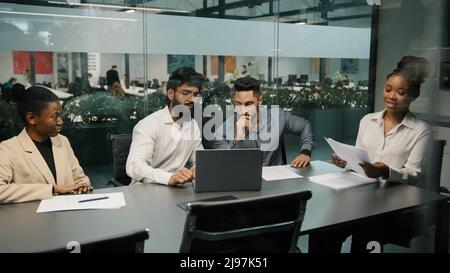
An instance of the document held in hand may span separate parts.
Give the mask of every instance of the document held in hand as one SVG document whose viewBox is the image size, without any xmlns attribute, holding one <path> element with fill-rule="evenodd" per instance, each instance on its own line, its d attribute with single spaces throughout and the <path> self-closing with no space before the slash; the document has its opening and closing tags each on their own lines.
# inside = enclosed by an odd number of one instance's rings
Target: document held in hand
<svg viewBox="0 0 450 273">
<path fill-rule="evenodd" d="M 335 153 L 339 157 L 347 162 L 347 168 L 348 168 L 365 177 L 367 177 L 363 169 L 359 164 L 363 162 L 371 162 L 366 151 L 359 148 L 355 146 L 344 144 L 336 141 L 330 138 L 324 138 L 328 143 Z"/>
<path fill-rule="evenodd" d="M 341 143 L 329 138 L 325 138 L 326 140 L 333 150 L 339 157 L 347 162 L 347 168 L 348 168 L 356 172 L 337 172 L 309 177 L 310 181 L 338 190 L 356 187 L 377 182 L 377 178 L 368 178 L 359 163 L 364 162 L 370 162 L 367 152 L 354 146 Z"/>
</svg>

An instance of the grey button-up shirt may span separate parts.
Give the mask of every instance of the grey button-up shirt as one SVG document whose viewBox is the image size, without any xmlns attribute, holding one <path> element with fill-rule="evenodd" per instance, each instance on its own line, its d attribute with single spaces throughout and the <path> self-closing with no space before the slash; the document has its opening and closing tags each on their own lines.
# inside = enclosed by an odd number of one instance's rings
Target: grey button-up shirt
<svg viewBox="0 0 450 273">
<path fill-rule="evenodd" d="M 254 129 L 249 131 L 245 140 L 234 140 L 234 131 L 235 125 L 234 117 L 226 121 L 222 126 L 221 130 L 216 131 L 215 138 L 212 145 L 213 149 L 232 149 L 255 148 L 260 148 L 263 152 L 263 166 L 269 166 L 280 165 L 283 163 L 282 158 L 282 150 L 280 144 L 283 138 L 283 134 L 286 133 L 299 136 L 299 152 L 305 153 L 310 155 L 314 147 L 314 137 L 310 123 L 305 119 L 294 115 L 281 109 L 278 110 L 261 108 L 260 114 L 259 130 Z"/>
</svg>

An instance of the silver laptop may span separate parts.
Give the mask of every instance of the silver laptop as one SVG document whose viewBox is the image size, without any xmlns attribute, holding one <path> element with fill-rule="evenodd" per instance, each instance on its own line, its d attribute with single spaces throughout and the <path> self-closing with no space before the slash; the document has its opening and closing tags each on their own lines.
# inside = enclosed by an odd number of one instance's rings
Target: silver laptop
<svg viewBox="0 0 450 273">
<path fill-rule="evenodd" d="M 258 149 L 242 149 L 222 150 L 216 149 L 214 150 L 200 150 L 196 151 L 196 178 L 192 184 L 195 192 L 215 192 L 238 191 L 257 191 L 261 189 L 262 173 L 262 151 Z"/>
</svg>

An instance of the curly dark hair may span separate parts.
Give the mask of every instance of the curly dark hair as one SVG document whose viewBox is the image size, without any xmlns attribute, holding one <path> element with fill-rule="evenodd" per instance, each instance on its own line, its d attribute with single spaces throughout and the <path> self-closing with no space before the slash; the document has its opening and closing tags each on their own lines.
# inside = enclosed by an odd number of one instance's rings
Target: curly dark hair
<svg viewBox="0 0 450 273">
<path fill-rule="evenodd" d="M 430 63 L 426 59 L 422 57 L 410 56 L 404 56 L 398 63 L 396 68 L 387 76 L 388 80 L 391 76 L 398 75 L 402 75 L 407 81 L 409 86 L 408 91 L 409 96 L 415 99 L 420 96 L 420 89 L 425 80 L 429 75 L 430 67 Z"/>
</svg>

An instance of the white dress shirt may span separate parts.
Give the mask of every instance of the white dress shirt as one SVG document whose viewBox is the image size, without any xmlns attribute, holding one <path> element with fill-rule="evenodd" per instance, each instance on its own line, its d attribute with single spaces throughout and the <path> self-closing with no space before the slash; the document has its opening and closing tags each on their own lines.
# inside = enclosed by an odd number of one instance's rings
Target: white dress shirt
<svg viewBox="0 0 450 273">
<path fill-rule="evenodd" d="M 384 111 L 368 114 L 362 118 L 356 142 L 356 146 L 367 151 L 371 163 L 377 162 L 381 162 L 390 167 L 389 176 L 388 180 L 411 184 L 417 184 L 423 171 L 423 166 L 429 155 L 428 150 L 431 149 L 432 134 L 429 125 L 425 122 L 416 118 L 411 112 L 407 113 L 403 120 L 385 135 L 384 132 L 384 118 L 385 109 Z"/>
<path fill-rule="evenodd" d="M 167 106 L 165 108 L 155 112 L 143 119 L 134 127 L 131 146 L 126 165 L 126 171 L 128 176 L 132 178 L 132 184 L 139 182 L 168 184 L 171 176 L 188 162 L 195 163 L 195 151 L 199 149 L 203 149 L 201 142 L 201 134 L 197 122 L 193 119 L 189 121 L 183 121 L 180 119 L 174 123 Z"/>
</svg>

